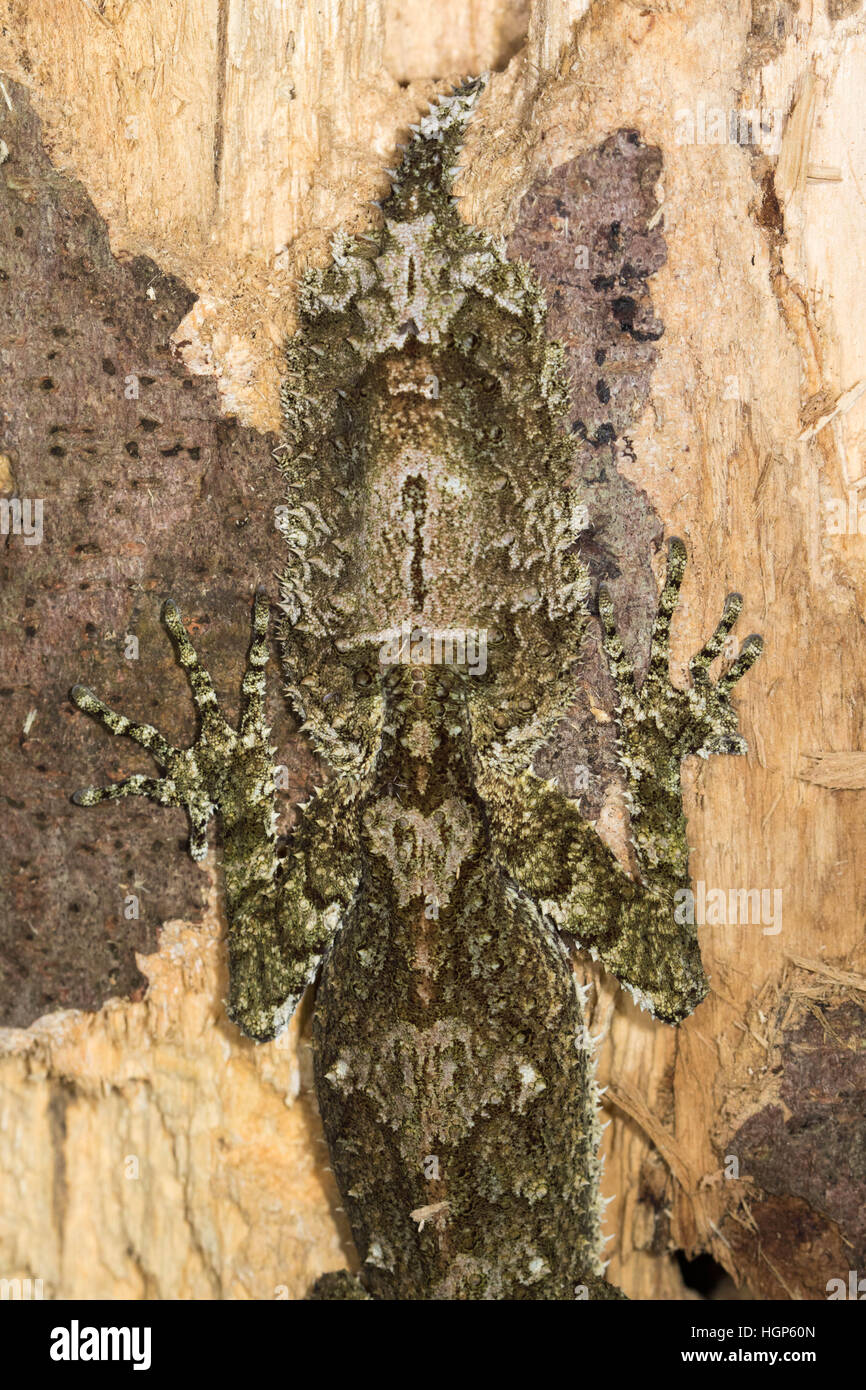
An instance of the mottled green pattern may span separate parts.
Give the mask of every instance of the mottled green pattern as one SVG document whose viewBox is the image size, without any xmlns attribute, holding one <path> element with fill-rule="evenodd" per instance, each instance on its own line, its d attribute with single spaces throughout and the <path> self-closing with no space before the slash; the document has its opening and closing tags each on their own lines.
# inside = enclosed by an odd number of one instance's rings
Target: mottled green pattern
<svg viewBox="0 0 866 1390">
<path fill-rule="evenodd" d="M 692 688 L 681 692 L 668 679 L 668 633 L 685 559 L 681 542 L 672 542 L 647 677 L 637 691 L 606 593 L 598 596 L 606 650 L 619 692 L 618 720 L 639 878 L 630 878 L 572 801 L 530 772 L 532 759 L 572 703 L 589 587 L 579 544 L 583 513 L 571 484 L 573 448 L 561 425 L 566 399 L 561 350 L 546 341 L 544 299 L 528 267 L 507 261 L 502 244 L 461 223 L 450 188 L 463 131 L 483 84 L 475 80 L 438 104 L 414 131 L 375 235 L 335 239 L 331 265 L 308 275 L 300 295 L 302 327 L 288 347 L 284 391 L 287 503 L 280 518 L 287 554 L 280 633 L 288 694 L 334 777 L 305 807 L 281 859 L 275 839 L 272 765 L 263 705 L 267 604 L 258 597 L 239 730 L 227 726 L 173 604 L 164 614 L 196 702 L 201 733 L 190 750 L 172 750 L 153 728 L 132 725 L 77 686 L 72 699 L 111 730 L 148 747 L 164 773 L 78 794 L 84 804 L 127 794 L 187 807 L 193 856 L 202 857 L 210 814 L 222 817 L 231 975 L 229 1014 L 251 1038 L 273 1038 L 286 1023 L 308 981 L 320 975 L 313 1030 L 316 1086 L 333 1165 L 357 1245 L 361 1273 L 323 1275 L 309 1296 L 324 1299 L 569 1299 L 622 1297 L 602 1278 L 597 1093 L 581 998 L 557 926 L 568 930 L 660 1017 L 674 1022 L 692 1011 L 706 990 L 694 928 L 674 921 L 674 893 L 689 881 L 679 765 L 685 755 L 745 751 L 727 696 L 761 650 L 756 637 L 715 685 L 706 674 L 741 606 L 734 595 L 714 636 L 692 663 Z M 393 634 L 485 634 L 483 662 L 461 649 L 442 665 L 422 642 L 394 648 Z"/>
<path fill-rule="evenodd" d="M 343 817 L 352 791 L 341 783 L 332 783 L 308 802 L 286 858 L 278 858 L 272 754 L 264 713 L 264 687 L 267 646 L 268 603 L 261 593 L 255 602 L 253 639 L 243 684 L 242 712 L 237 732 L 221 717 L 209 675 L 200 666 L 174 603 L 167 602 L 162 614 L 188 678 L 200 724 L 199 738 L 188 750 L 173 749 L 151 726 L 135 725 L 109 709 L 84 687 L 76 686 L 70 694 L 76 705 L 117 735 L 130 737 L 148 749 L 165 774 L 157 779 L 134 776 L 107 788 L 91 788 L 75 793 L 76 803 L 88 806 L 127 795 L 143 795 L 163 805 L 183 806 L 190 818 L 190 854 L 198 860 L 206 854 L 209 817 L 217 811 L 222 822 L 230 972 L 229 1015 L 248 1036 L 264 1042 L 282 1030 L 315 972 L 337 923 L 340 909 L 351 902 L 356 884 L 350 822 Z"/>
</svg>

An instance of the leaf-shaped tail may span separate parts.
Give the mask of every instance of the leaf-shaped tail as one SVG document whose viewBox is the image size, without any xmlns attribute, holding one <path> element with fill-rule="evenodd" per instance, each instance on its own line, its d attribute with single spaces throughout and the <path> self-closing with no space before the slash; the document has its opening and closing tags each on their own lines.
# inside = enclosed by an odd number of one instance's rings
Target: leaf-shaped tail
<svg viewBox="0 0 866 1390">
<path fill-rule="evenodd" d="M 382 205 L 386 218 L 393 221 L 412 220 L 427 212 L 439 209 L 451 199 L 452 182 L 458 171 L 458 160 L 463 144 L 464 134 L 477 102 L 488 81 L 487 73 L 465 81 L 450 94 L 439 99 L 417 125 L 410 127 L 411 137 L 398 168 L 389 172 L 393 179 L 391 192 Z"/>
</svg>

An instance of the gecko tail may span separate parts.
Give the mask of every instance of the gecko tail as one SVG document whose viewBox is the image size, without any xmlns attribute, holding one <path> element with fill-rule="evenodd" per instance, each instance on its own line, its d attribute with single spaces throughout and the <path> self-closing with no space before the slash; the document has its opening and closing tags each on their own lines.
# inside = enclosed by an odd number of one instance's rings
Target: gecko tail
<svg viewBox="0 0 866 1390">
<path fill-rule="evenodd" d="M 393 180 L 390 195 L 380 204 L 387 220 L 410 221 L 426 212 L 440 210 L 452 200 L 452 183 L 459 171 L 458 160 L 465 132 L 477 102 L 489 79 L 489 74 L 485 73 L 464 81 L 449 94 L 438 99 L 418 124 L 410 127 L 410 139 L 397 170 L 388 170 Z"/>
</svg>

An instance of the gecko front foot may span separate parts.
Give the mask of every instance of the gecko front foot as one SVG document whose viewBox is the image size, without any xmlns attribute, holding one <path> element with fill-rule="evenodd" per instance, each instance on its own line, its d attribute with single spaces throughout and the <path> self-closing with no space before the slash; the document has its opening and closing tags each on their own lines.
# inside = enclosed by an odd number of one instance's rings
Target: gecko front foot
<svg viewBox="0 0 866 1390">
<path fill-rule="evenodd" d="M 599 610 L 606 654 L 620 694 L 619 721 L 625 737 L 625 755 L 658 754 L 677 767 L 685 755 L 741 754 L 747 751 L 730 698 L 732 688 L 760 657 L 764 641 L 757 633 L 747 637 L 737 658 L 717 681 L 711 681 L 708 672 L 712 661 L 719 656 L 742 608 L 742 596 L 734 592 L 726 597 L 723 614 L 713 634 L 689 663 L 691 686 L 684 690 L 673 685 L 669 671 L 669 639 L 671 619 L 677 603 L 686 562 L 684 542 L 675 538 L 669 544 L 666 578 L 652 632 L 649 669 L 638 692 L 632 664 L 624 651 L 616 628 L 611 596 L 605 587 L 599 589 Z"/>
<path fill-rule="evenodd" d="M 264 720 L 265 669 L 268 658 L 267 637 L 269 606 L 263 591 L 255 599 L 252 640 L 242 686 L 243 701 L 237 731 L 222 717 L 210 675 L 201 665 L 175 603 L 169 599 L 163 607 L 162 617 L 187 678 L 199 720 L 198 737 L 188 749 L 176 749 L 152 725 L 133 722 L 108 707 L 85 686 L 75 685 L 69 695 L 74 703 L 115 735 L 129 738 L 148 750 L 164 774 L 159 777 L 134 775 L 107 787 L 91 787 L 76 792 L 72 800 L 84 807 L 127 796 L 143 796 L 162 805 L 184 807 L 190 822 L 190 855 L 200 861 L 207 853 L 207 826 L 216 810 L 229 824 L 249 814 L 251 804 L 265 804 L 272 789 L 271 752 Z"/>
<path fill-rule="evenodd" d="M 632 838 L 644 891 L 622 914 L 613 941 L 597 946 L 602 960 L 658 1016 L 675 1023 L 694 1010 L 708 991 L 694 922 L 680 919 L 678 893 L 688 888 L 689 845 L 681 789 L 681 761 L 687 756 L 747 752 L 730 699 L 732 688 L 760 656 L 764 643 L 758 635 L 747 637 L 738 656 L 715 683 L 709 678 L 709 666 L 720 654 L 743 605 L 739 594 L 728 595 L 717 629 L 690 662 L 691 685 L 682 690 L 672 683 L 669 670 L 669 633 L 686 563 L 685 546 L 676 538 L 669 545 L 666 578 L 652 632 L 649 669 L 638 690 L 633 669 L 617 633 L 609 592 L 600 589 L 599 604 L 605 651 L 620 694 L 617 711 L 621 762 L 627 779 Z"/>
</svg>

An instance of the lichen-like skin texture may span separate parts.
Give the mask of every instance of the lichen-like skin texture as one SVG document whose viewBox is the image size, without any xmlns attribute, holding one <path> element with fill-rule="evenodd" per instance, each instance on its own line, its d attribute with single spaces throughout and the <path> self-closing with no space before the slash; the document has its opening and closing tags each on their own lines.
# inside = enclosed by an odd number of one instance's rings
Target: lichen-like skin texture
<svg viewBox="0 0 866 1390">
<path fill-rule="evenodd" d="M 618 637 L 609 595 L 598 594 L 605 647 L 619 694 L 619 731 L 639 877 L 630 877 L 570 799 L 531 772 L 532 759 L 573 700 L 589 583 L 579 552 L 582 510 L 571 486 L 573 446 L 561 426 L 566 397 L 560 350 L 545 337 L 545 304 L 531 271 L 460 219 L 450 188 L 463 131 L 482 84 L 474 80 L 440 102 L 414 131 L 374 236 L 335 240 L 331 265 L 308 276 L 301 292 L 302 326 L 286 352 L 284 468 L 289 498 L 280 519 L 287 547 L 280 634 L 289 696 L 335 775 L 301 810 L 284 858 L 276 847 L 272 763 L 263 705 L 268 605 L 259 594 L 239 729 L 226 723 L 173 604 L 164 613 L 200 715 L 200 735 L 190 750 L 171 749 L 152 727 L 132 725 L 78 686 L 72 698 L 113 732 L 134 738 L 152 752 L 164 774 L 77 794 L 84 805 L 132 793 L 189 809 L 194 857 L 203 856 L 210 813 L 222 817 L 230 952 L 230 1016 L 253 1039 L 270 1039 L 284 1027 L 308 982 L 320 977 L 313 1028 L 316 1086 L 332 1161 L 357 1245 L 362 1274 L 323 1275 L 311 1296 L 332 1299 L 567 1299 L 620 1297 L 603 1279 L 599 1230 L 597 1089 L 580 996 L 558 928 L 566 929 L 660 1017 L 674 1023 L 695 1008 L 707 992 L 694 927 L 677 921 L 674 893 L 689 882 L 679 766 L 686 755 L 745 751 L 728 693 L 761 650 L 755 637 L 717 683 L 707 673 L 741 607 L 731 595 L 715 634 L 693 661 L 691 688 L 677 690 L 668 679 L 668 632 L 686 557 L 681 542 L 672 541 L 647 674 L 639 689 Z"/>
</svg>

